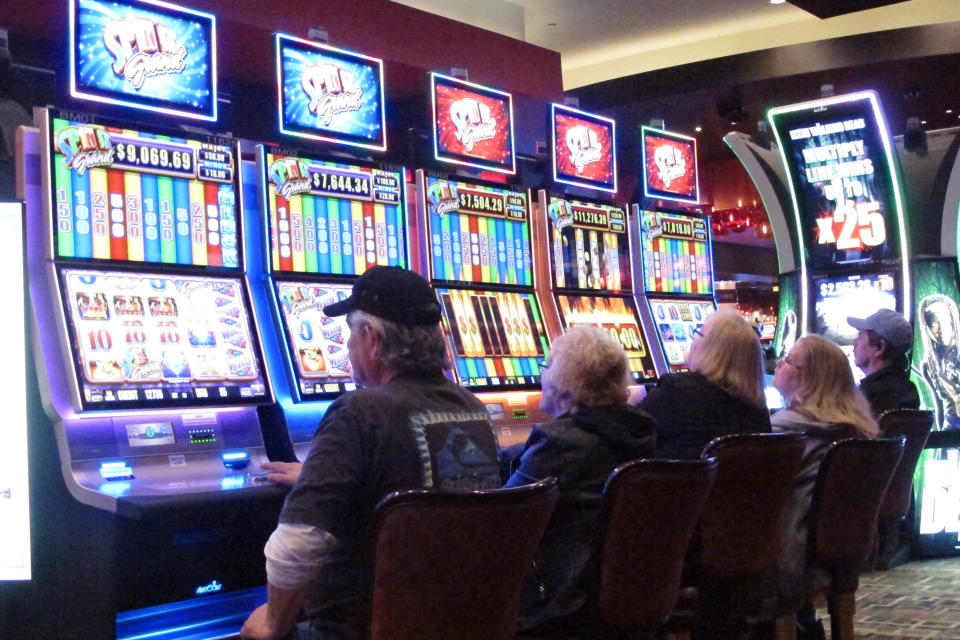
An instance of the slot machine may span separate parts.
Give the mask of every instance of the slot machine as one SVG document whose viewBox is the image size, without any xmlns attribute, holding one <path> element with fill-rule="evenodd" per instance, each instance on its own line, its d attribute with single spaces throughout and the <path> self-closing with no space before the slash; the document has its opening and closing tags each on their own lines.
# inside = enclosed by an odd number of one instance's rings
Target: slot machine
<svg viewBox="0 0 960 640">
<path fill-rule="evenodd" d="M 325 317 L 322 307 L 349 296 L 353 282 L 369 268 L 377 265 L 409 267 L 407 239 L 408 230 L 404 170 L 350 157 L 386 150 L 386 123 L 384 115 L 383 64 L 379 59 L 282 34 L 276 34 L 279 130 L 286 135 L 338 146 L 349 151 L 326 155 L 269 145 L 259 145 L 245 181 L 248 190 L 247 227 L 248 273 L 254 292 L 254 303 L 261 325 L 268 329 L 263 339 L 277 399 L 297 459 L 304 459 L 314 432 L 329 403 L 341 393 L 355 389 L 346 345 L 350 332 L 344 317 Z M 333 70 L 330 77 L 315 78 L 318 69 Z M 325 116 L 322 105 L 340 104 Z M 271 458 L 290 458 L 291 451 L 284 455 L 271 453 Z"/>
<path fill-rule="evenodd" d="M 536 250 L 535 229 L 531 222 L 533 193 L 517 186 L 467 177 L 429 174 L 423 169 L 416 171 L 416 185 L 421 267 L 438 293 L 442 314 L 442 326 L 448 339 L 456 380 L 476 393 L 490 412 L 501 446 L 525 442 L 533 424 L 549 418 L 539 408 L 540 366 L 548 351 L 549 340 L 534 277 L 533 256 Z M 441 74 L 430 73 L 434 152 L 436 160 L 496 175 L 513 175 L 516 171 L 512 122 L 512 96 L 508 93 Z"/>
<path fill-rule="evenodd" d="M 853 363 L 852 343 L 859 332 L 847 323 L 847 316 L 865 317 L 881 308 L 893 309 L 911 319 L 911 283 L 902 191 L 890 140 L 878 97 L 872 91 L 833 97 L 771 109 L 768 116 L 784 165 L 794 215 L 799 271 L 798 323 L 801 335 L 811 330 L 836 342 L 847 355 L 857 381 L 863 374 Z"/>
<path fill-rule="evenodd" d="M 644 197 L 642 203 L 634 206 L 635 231 L 638 239 L 637 255 L 642 281 L 637 287 L 637 295 L 643 293 L 641 303 L 648 311 L 653 333 L 657 336 L 663 358 L 661 373 L 686 370 L 685 360 L 695 333 L 717 308 L 714 298 L 714 286 L 711 232 L 709 221 L 701 214 L 681 209 L 699 203 L 699 185 L 696 146 L 696 139 L 662 129 L 643 126 L 641 130 L 641 164 L 643 177 Z M 673 208 L 661 206 L 664 201 L 674 203 Z"/>
<path fill-rule="evenodd" d="M 596 326 L 608 331 L 626 352 L 633 382 L 637 385 L 655 380 L 656 376 L 652 353 L 633 298 L 633 278 L 631 241 L 627 209 L 613 202 L 540 190 L 538 198 L 542 224 L 546 227 L 546 251 L 539 252 L 539 282 L 549 286 L 549 292 L 544 297 L 553 301 L 562 329 L 582 324 Z M 616 193 L 615 121 L 564 105 L 552 104 L 551 130 L 554 181 L 575 193 L 588 192 Z"/>
<path fill-rule="evenodd" d="M 57 518 L 44 524 L 41 549 L 58 567 L 45 602 L 56 602 L 57 613 L 34 621 L 57 627 L 37 632 L 40 637 L 130 638 L 187 628 L 210 637 L 236 633 L 251 608 L 265 599 L 262 547 L 276 523 L 285 490 L 265 484 L 255 469 L 267 460 L 256 407 L 272 399 L 244 274 L 238 144 L 227 137 L 158 126 L 53 107 L 38 114 L 37 128 L 18 131 L 18 185 L 26 206 L 26 253 L 32 305 L 32 340 L 43 408 L 53 427 L 37 438 L 53 452 L 63 475 L 41 502 Z M 100 112 L 126 113 L 113 107 L 136 107 L 175 118 L 216 119 L 215 16 L 163 3 L 111 1 L 109 10 L 97 0 L 71 2 L 72 97 L 106 103 Z M 111 62 L 121 65 L 128 50 L 109 46 L 130 35 L 133 23 L 164 31 L 157 42 L 138 30 L 145 42 L 192 51 L 183 63 L 187 73 L 146 77 L 113 72 Z M 151 54 L 159 60 L 176 53 L 161 48 Z"/>
</svg>

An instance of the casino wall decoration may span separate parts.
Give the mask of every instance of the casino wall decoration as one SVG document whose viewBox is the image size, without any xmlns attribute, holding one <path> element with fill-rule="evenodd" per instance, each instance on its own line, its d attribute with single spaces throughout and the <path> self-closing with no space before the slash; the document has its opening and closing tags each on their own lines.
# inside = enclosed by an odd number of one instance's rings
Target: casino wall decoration
<svg viewBox="0 0 960 640">
<path fill-rule="evenodd" d="M 211 14 L 156 0 L 69 0 L 70 94 L 76 98 L 147 110 L 182 117 L 210 121 L 217 121 L 217 84 L 216 17 Z"/>
</svg>

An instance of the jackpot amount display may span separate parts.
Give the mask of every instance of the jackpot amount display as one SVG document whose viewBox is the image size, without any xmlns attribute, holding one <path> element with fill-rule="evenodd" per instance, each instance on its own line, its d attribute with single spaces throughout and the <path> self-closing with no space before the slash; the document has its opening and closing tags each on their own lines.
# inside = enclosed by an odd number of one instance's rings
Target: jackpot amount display
<svg viewBox="0 0 960 640">
<path fill-rule="evenodd" d="M 311 396 L 319 394 L 340 393 L 355 388 L 347 346 L 350 333 L 345 317 L 328 317 L 321 310 L 326 306 L 350 296 L 351 285 L 292 282 L 276 282 L 278 297 L 288 337 L 288 343 L 295 366 L 301 396 Z"/>
<path fill-rule="evenodd" d="M 438 289 L 445 322 L 452 341 L 456 367 L 462 383 L 471 387 L 491 387 L 534 384 L 539 380 L 540 370 L 539 361 L 547 353 L 547 339 L 539 309 L 531 293 L 486 292 L 446 289 Z"/>
<path fill-rule="evenodd" d="M 562 321 L 566 327 L 586 324 L 604 329 L 622 346 L 627 355 L 632 376 L 635 381 L 655 378 L 655 372 L 651 356 L 639 325 L 631 302 L 623 298 L 615 297 L 556 295 Z"/>
<path fill-rule="evenodd" d="M 376 265 L 406 267 L 406 222 L 403 210 L 402 177 L 400 172 L 266 153 L 265 169 L 266 201 L 269 217 L 272 266 L 275 271 L 332 275 L 359 275 Z"/>
<path fill-rule="evenodd" d="M 432 270 L 432 279 L 455 282 L 533 286 L 533 279 L 527 193 L 431 178 L 427 178 L 426 189 Z"/>
<path fill-rule="evenodd" d="M 55 246 L 58 258 L 85 258 L 198 266 L 239 267 L 235 148 L 231 145 L 84 123 L 55 117 L 51 121 L 52 198 L 55 220 Z"/>
<path fill-rule="evenodd" d="M 712 300 L 689 300 L 648 298 L 656 328 L 669 366 L 671 371 L 686 371 L 685 359 L 696 331 L 701 331 L 705 320 L 717 310 Z"/>
<path fill-rule="evenodd" d="M 548 210 L 555 287 L 561 289 L 565 288 L 588 289 L 616 292 L 632 290 L 632 286 L 628 239 L 626 229 L 626 214 L 620 207 L 588 204 L 552 198 Z"/>
<path fill-rule="evenodd" d="M 252 398 L 266 394 L 255 345 L 251 335 L 246 307 L 239 281 L 230 279 L 76 270 L 63 270 L 64 290 L 73 332 L 72 344 L 79 365 L 85 402 L 108 404 L 140 401 L 196 399 L 214 401 L 225 398 Z"/>
</svg>

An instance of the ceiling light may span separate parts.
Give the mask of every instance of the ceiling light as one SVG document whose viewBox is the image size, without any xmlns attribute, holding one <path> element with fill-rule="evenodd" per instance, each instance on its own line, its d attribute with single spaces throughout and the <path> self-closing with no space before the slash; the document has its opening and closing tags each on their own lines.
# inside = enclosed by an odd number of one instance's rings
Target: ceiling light
<svg viewBox="0 0 960 640">
<path fill-rule="evenodd" d="M 695 129 L 696 132 L 700 132 L 702 131 L 702 127 L 700 126 L 696 126 Z"/>
<path fill-rule="evenodd" d="M 952 114 L 953 112 L 953 110 L 951 109 L 946 109 L 945 113 L 948 114 Z"/>
<path fill-rule="evenodd" d="M 785 3 L 785 0 L 770 0 L 770 3 L 775 5 L 777 4 L 781 4 Z"/>
<path fill-rule="evenodd" d="M 925 120 L 921 120 L 920 124 L 922 125 L 926 125 L 927 123 L 927 121 Z"/>
</svg>

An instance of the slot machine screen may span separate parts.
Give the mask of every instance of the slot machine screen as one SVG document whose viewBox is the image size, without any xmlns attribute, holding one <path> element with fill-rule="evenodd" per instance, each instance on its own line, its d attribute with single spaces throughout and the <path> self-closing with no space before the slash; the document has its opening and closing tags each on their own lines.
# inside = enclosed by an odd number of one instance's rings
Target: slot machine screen
<svg viewBox="0 0 960 640">
<path fill-rule="evenodd" d="M 529 197 L 527 192 L 499 186 L 488 186 L 427 177 L 424 186 L 423 200 L 426 204 L 432 279 L 452 283 L 534 286 L 531 258 L 531 238 L 529 220 Z"/>
<path fill-rule="evenodd" d="M 473 167 L 506 174 L 516 174 L 516 162 L 514 151 L 512 96 L 508 93 L 434 72 L 430 74 L 432 104 L 434 156 L 438 161 Z"/>
<path fill-rule="evenodd" d="M 555 182 L 611 193 L 617 192 L 616 166 L 615 120 L 554 103 L 551 105 L 552 121 L 551 135 L 553 154 L 553 177 Z"/>
<path fill-rule="evenodd" d="M 56 258 L 80 258 L 178 265 L 239 268 L 240 228 L 237 221 L 237 194 L 238 168 L 235 142 L 229 139 L 188 134 L 179 137 L 67 119 L 48 113 L 47 137 Z"/>
<path fill-rule="evenodd" d="M 641 148 L 645 198 L 666 200 L 690 204 L 699 203 L 699 186 L 696 139 L 684 135 L 650 127 L 644 125 L 641 129 Z"/>
<path fill-rule="evenodd" d="M 615 292 L 632 292 L 632 281 L 626 211 L 617 205 L 591 203 L 550 197 L 547 212 L 554 289 L 576 289 Z"/>
<path fill-rule="evenodd" d="M 437 293 L 441 303 L 444 327 L 449 337 L 455 366 L 462 385 L 474 389 L 487 390 L 516 388 L 533 388 L 540 380 L 540 362 L 547 354 L 547 336 L 541 314 L 534 295 L 526 292 L 502 292 L 438 288 Z"/>
<path fill-rule="evenodd" d="M 60 268 L 60 276 L 70 344 L 77 373 L 82 410 L 113 409 L 144 409 L 186 405 L 193 406 L 249 404 L 269 401 L 257 336 L 249 312 L 249 307 L 240 278 L 191 276 L 137 272 Z"/>
<path fill-rule="evenodd" d="M 216 17 L 211 14 L 155 0 L 71 0 L 69 4 L 70 16 L 70 92 L 75 98 L 147 110 L 176 116 L 209 121 L 217 121 Z"/>
<path fill-rule="evenodd" d="M 298 388 L 302 397 L 308 399 L 330 397 L 355 388 L 347 348 L 350 333 L 345 316 L 327 317 L 322 310 L 325 306 L 349 297 L 351 293 L 351 285 L 306 282 L 300 281 L 275 281 L 276 289 L 291 357 L 294 362 Z"/>
<path fill-rule="evenodd" d="M 662 298 L 647 296 L 657 334 L 662 344 L 670 371 L 686 371 L 685 359 L 695 334 L 693 330 L 701 330 L 706 319 L 717 310 L 712 300 L 695 300 Z"/>
<path fill-rule="evenodd" d="M 873 264 L 892 259 L 908 259 L 902 254 L 903 218 L 901 198 L 889 136 L 877 95 L 872 92 L 861 92 L 772 109 L 768 116 L 778 142 L 787 172 L 797 223 L 800 228 L 801 251 L 805 251 L 811 270 L 827 270 L 843 264 Z"/>
<path fill-rule="evenodd" d="M 277 153 L 275 149 L 261 148 L 261 178 L 265 214 L 268 218 L 272 270 L 276 272 L 331 275 L 359 275 L 376 265 L 407 267 L 406 230 L 402 172 L 353 163 L 348 164 Z"/>
<path fill-rule="evenodd" d="M 858 334 L 858 330 L 848 324 L 847 320 L 850 316 L 864 318 L 883 308 L 897 310 L 897 287 L 896 278 L 893 273 L 876 273 L 836 277 L 813 278 L 812 283 L 815 313 L 814 331 L 835 342 L 852 358 L 852 345 Z"/>
<path fill-rule="evenodd" d="M 387 150 L 383 63 L 380 59 L 279 33 L 275 37 L 275 46 L 279 126 L 282 133 L 305 138 L 381 151 Z"/>
<path fill-rule="evenodd" d="M 640 216 L 644 290 L 651 292 L 712 295 L 714 290 L 712 257 L 708 222 L 700 217 L 671 212 L 641 211 Z"/>
<path fill-rule="evenodd" d="M 565 328 L 581 325 L 597 326 L 607 331 L 625 350 L 634 382 L 644 382 L 654 380 L 656 376 L 651 354 L 644 333 L 641 329 L 633 299 L 620 297 L 556 294 L 561 320 Z"/>
</svg>

